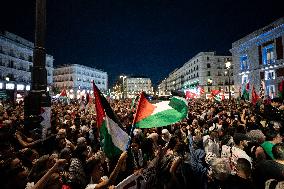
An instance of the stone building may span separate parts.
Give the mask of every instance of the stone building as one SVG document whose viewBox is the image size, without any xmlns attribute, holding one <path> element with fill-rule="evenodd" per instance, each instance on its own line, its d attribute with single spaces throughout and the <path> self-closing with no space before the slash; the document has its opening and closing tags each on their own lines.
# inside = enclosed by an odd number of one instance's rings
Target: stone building
<svg viewBox="0 0 284 189">
<path fill-rule="evenodd" d="M 234 69 L 235 77 L 235 88 L 240 89 L 235 92 L 241 91 L 245 84 L 249 82 L 250 86 L 254 86 L 256 89 L 256 91 L 259 91 L 261 86 L 261 81 L 264 81 L 265 85 L 265 94 L 273 98 L 278 94 L 278 86 L 284 78 L 283 41 L 284 43 L 284 18 L 280 18 L 274 22 L 232 43 L 232 49 L 230 50 L 232 54 L 233 61 L 235 65 Z"/>
<path fill-rule="evenodd" d="M 64 64 L 66 65 L 61 65 L 57 67 L 54 69 L 53 78 L 54 83 L 53 86 L 57 91 L 57 92 L 62 90 L 63 88 L 67 89 L 67 92 L 73 93 L 85 91 L 83 92 L 87 93 L 87 92 L 91 93 L 93 92 L 92 83 L 93 80 L 102 93 L 106 93 L 108 89 L 108 76 L 107 72 L 106 72 L 93 68 L 82 65 L 76 64 Z"/>
</svg>

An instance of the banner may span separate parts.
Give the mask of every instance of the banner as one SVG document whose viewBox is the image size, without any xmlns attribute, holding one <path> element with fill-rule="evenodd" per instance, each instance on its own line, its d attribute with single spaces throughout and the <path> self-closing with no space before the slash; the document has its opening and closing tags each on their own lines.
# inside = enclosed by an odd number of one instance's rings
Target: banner
<svg viewBox="0 0 284 189">
<path fill-rule="evenodd" d="M 128 177 L 118 184 L 115 188 L 118 189 L 151 189 L 155 183 L 156 181 L 156 174 L 158 159 L 158 157 L 156 157 L 150 162 L 147 168 L 142 171 L 142 172 L 137 174 L 133 174 Z"/>
<path fill-rule="evenodd" d="M 41 107 L 41 115 L 43 119 L 42 123 L 41 121 L 42 129 L 42 138 L 43 140 L 46 139 L 48 129 L 51 127 L 51 107 Z"/>
</svg>

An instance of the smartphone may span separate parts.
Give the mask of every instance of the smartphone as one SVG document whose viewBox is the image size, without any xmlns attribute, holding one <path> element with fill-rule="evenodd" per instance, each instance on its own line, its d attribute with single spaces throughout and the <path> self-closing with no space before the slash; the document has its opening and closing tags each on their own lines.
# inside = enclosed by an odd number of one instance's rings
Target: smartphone
<svg viewBox="0 0 284 189">
<path fill-rule="evenodd" d="M 238 115 L 235 115 L 235 120 L 238 120 Z"/>
</svg>

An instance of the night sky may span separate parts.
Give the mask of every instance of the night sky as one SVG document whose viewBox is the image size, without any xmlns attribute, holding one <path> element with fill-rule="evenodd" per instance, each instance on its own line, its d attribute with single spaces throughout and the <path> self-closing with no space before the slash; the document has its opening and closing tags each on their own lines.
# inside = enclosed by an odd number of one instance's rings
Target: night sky
<svg viewBox="0 0 284 189">
<path fill-rule="evenodd" d="M 281 0 L 217 0 L 199 1 L 185 0 L 47 0 L 47 24 L 46 45 L 47 53 L 53 55 L 55 59 L 54 65 L 73 63 L 81 64 L 104 70 L 109 74 L 110 86 L 122 73 L 127 74 L 144 75 L 151 78 L 154 84 L 168 76 L 170 72 L 179 67 L 200 51 L 215 51 L 221 55 L 229 55 L 229 50 L 233 42 L 283 16 L 284 16 Z M 9 31 L 34 42 L 35 6 L 35 0 L 6 0 L 1 2 L 0 9 L 0 29 Z"/>
</svg>

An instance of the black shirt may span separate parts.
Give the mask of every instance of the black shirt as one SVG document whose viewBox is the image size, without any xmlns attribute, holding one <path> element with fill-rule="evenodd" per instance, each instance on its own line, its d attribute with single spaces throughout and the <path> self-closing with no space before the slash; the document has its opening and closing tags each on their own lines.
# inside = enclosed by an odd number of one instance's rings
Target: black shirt
<svg viewBox="0 0 284 189">
<path fill-rule="evenodd" d="M 255 185 L 259 187 L 256 188 L 265 188 L 265 182 L 270 179 L 274 179 L 278 181 L 284 181 L 284 165 L 283 165 L 272 160 L 265 160 L 267 161 L 263 161 L 256 165 L 256 168 L 253 175 L 254 179 Z"/>
<path fill-rule="evenodd" d="M 254 189 L 253 182 L 252 184 L 251 180 L 242 178 L 236 175 L 230 175 L 226 180 L 224 183 L 224 187 L 221 188 L 224 189 Z"/>
</svg>

